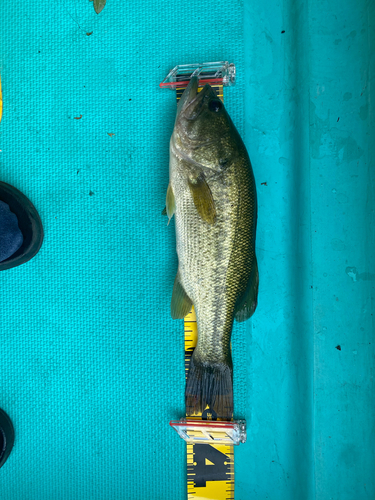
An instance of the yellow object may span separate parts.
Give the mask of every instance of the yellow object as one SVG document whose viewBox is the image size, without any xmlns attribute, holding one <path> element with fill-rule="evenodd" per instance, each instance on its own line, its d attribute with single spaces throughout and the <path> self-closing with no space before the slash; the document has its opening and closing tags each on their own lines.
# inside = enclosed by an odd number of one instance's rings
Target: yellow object
<svg viewBox="0 0 375 500">
<path fill-rule="evenodd" d="M 233 446 L 223 445 L 195 444 L 187 444 L 187 486 L 188 500 L 228 500 L 234 498 L 234 465 Z M 184 319 L 185 349 L 185 371 L 186 375 L 189 368 L 189 364 L 192 353 L 197 343 L 198 335 L 197 322 L 194 307 Z M 193 417 L 200 420 L 202 415 L 196 415 Z"/>
</svg>

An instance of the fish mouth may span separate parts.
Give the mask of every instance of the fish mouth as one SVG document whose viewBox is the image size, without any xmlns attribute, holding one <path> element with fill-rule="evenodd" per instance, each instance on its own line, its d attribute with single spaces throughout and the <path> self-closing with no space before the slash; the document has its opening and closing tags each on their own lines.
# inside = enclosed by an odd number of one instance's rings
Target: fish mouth
<svg viewBox="0 0 375 500">
<path fill-rule="evenodd" d="M 197 95 L 198 91 L 198 77 L 192 77 L 187 87 L 181 97 L 178 104 L 177 108 L 176 121 L 179 116 L 179 115 L 183 113 L 192 100 L 194 100 Z"/>
<path fill-rule="evenodd" d="M 193 77 L 190 81 L 188 86 L 184 92 L 180 100 L 177 111 L 177 119 L 180 115 L 189 120 L 195 120 L 199 116 L 203 109 L 204 104 L 208 102 L 209 100 L 217 98 L 216 94 L 209 84 L 206 84 L 200 92 L 198 92 L 198 84 L 199 82 L 198 77 Z"/>
<path fill-rule="evenodd" d="M 211 87 L 210 85 L 206 84 L 203 88 L 189 103 L 184 111 L 184 115 L 187 120 L 196 120 L 203 110 L 205 105 L 210 101 L 217 98 L 215 91 Z"/>
</svg>

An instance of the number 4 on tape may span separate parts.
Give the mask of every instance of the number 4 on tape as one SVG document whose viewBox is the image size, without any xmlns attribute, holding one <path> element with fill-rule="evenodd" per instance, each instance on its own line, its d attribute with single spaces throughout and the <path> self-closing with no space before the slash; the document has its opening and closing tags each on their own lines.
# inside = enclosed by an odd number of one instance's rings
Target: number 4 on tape
<svg viewBox="0 0 375 500">
<path fill-rule="evenodd" d="M 188 499 L 213 499 L 217 500 L 234 498 L 233 450 L 233 447 L 229 446 L 201 444 L 187 444 L 187 453 Z"/>
</svg>

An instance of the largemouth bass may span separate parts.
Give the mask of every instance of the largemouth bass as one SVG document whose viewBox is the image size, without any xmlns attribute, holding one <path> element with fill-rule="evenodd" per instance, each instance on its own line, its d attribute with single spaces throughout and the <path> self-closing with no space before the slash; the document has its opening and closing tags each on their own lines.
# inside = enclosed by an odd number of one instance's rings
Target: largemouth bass
<svg viewBox="0 0 375 500">
<path fill-rule="evenodd" d="M 186 407 L 188 415 L 193 415 L 208 408 L 222 418 L 230 419 L 233 412 L 233 371 L 230 344 L 233 320 L 244 321 L 254 313 L 257 304 L 258 284 L 259 280 L 255 249 L 255 240 L 257 211 L 255 182 L 249 157 L 244 144 L 222 103 L 212 88 L 207 84 L 198 94 L 198 79 L 193 77 L 179 102 L 173 133 L 170 142 L 170 179 L 166 199 L 166 210 L 169 220 L 175 214 L 176 244 L 179 264 L 172 295 L 171 310 L 172 318 L 184 318 L 193 304 L 197 315 L 198 341 L 192 357 L 186 383 Z"/>
</svg>

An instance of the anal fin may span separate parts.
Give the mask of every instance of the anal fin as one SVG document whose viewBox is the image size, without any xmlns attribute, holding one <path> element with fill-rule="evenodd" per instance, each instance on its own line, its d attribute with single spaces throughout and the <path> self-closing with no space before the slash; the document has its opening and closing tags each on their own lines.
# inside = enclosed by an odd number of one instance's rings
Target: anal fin
<svg viewBox="0 0 375 500">
<path fill-rule="evenodd" d="M 186 293 L 181 283 L 180 278 L 179 271 L 177 273 L 174 284 L 171 303 L 171 315 L 173 319 L 181 319 L 185 317 L 190 311 L 192 306 L 192 302 Z"/>
</svg>

